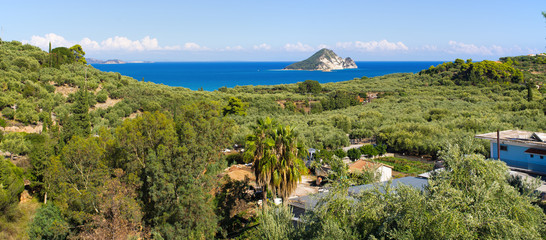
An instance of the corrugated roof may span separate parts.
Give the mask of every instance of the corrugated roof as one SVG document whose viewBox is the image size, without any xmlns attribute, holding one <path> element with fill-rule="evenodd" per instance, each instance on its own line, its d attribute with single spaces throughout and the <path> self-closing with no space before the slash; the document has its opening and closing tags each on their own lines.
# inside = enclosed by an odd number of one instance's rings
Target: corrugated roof
<svg viewBox="0 0 546 240">
<path fill-rule="evenodd" d="M 535 146 L 546 147 L 546 142 L 543 141 L 546 139 L 546 133 L 537 132 L 533 132 L 520 130 L 507 130 L 499 132 L 499 137 L 501 141 L 507 142 L 522 143 Z M 497 137 L 497 132 L 491 132 L 489 133 L 479 134 L 474 136 L 477 138 L 496 141 Z"/>
<path fill-rule="evenodd" d="M 320 200 L 329 193 L 323 192 L 319 193 L 300 197 L 291 199 L 289 204 L 295 207 L 302 208 L 308 210 L 313 209 Z M 428 179 L 417 177 L 405 177 L 392 180 L 391 187 L 396 187 L 400 185 L 405 185 L 414 187 L 419 190 L 423 190 L 428 184 Z M 348 188 L 348 194 L 347 198 L 354 199 L 353 196 L 378 186 L 380 191 L 383 192 L 385 186 L 390 182 L 381 182 L 377 183 L 355 186 Z"/>
</svg>

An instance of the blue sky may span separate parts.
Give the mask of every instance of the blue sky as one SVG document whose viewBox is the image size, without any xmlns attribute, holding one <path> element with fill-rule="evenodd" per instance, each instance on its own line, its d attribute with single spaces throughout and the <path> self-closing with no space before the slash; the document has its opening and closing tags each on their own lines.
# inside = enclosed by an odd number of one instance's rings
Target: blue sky
<svg viewBox="0 0 546 240">
<path fill-rule="evenodd" d="M 375 1 L 342 0 L 330 1 L 315 0 L 267 1 L 248 0 L 218 1 L 207 0 L 197 1 L 83 1 L 0 1 L 0 25 L 2 29 L 0 36 L 3 40 L 17 40 L 47 49 L 47 44 L 51 41 L 54 47 L 78 44 L 83 46 L 87 57 L 103 59 L 117 58 L 127 60 L 171 61 L 295 61 L 304 59 L 323 47 L 330 48 L 343 57 L 351 57 L 357 61 L 392 61 L 451 60 L 458 58 L 479 60 L 486 59 L 495 60 L 501 57 L 546 52 L 546 22 L 540 13 L 546 10 L 546 0 L 519 0 L 397 1 L 393 0 Z"/>
</svg>

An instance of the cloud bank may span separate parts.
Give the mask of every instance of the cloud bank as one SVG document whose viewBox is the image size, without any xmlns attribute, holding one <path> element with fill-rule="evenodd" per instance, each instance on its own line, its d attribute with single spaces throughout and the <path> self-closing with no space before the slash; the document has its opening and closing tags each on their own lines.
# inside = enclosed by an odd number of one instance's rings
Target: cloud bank
<svg viewBox="0 0 546 240">
<path fill-rule="evenodd" d="M 108 51 L 114 51 L 126 54 L 142 55 L 148 51 L 163 52 L 161 56 L 172 56 L 173 60 L 181 52 L 208 52 L 212 53 L 233 52 L 229 55 L 223 55 L 224 58 L 237 56 L 238 52 L 256 52 L 257 57 L 261 51 L 270 53 L 264 59 L 277 58 L 285 53 L 291 53 L 295 56 L 304 56 L 323 48 L 343 51 L 345 55 L 353 56 L 364 53 L 364 57 L 380 58 L 388 55 L 390 59 L 394 57 L 402 57 L 406 59 L 412 56 L 419 58 L 429 57 L 436 58 L 440 57 L 448 59 L 452 57 L 459 57 L 492 58 L 511 55 L 521 55 L 541 52 L 537 49 L 523 48 L 517 46 L 479 45 L 451 40 L 442 44 L 427 44 L 419 46 L 408 46 L 401 41 L 393 42 L 387 40 L 371 41 L 358 41 L 336 42 L 331 45 L 323 44 L 311 45 L 301 42 L 280 44 L 276 46 L 264 42 L 259 44 L 247 46 L 236 45 L 212 48 L 193 42 L 187 42 L 176 45 L 161 45 L 158 39 L 149 36 L 136 40 L 121 36 L 110 37 L 100 41 L 94 40 L 87 37 L 78 41 L 68 40 L 54 32 L 40 36 L 33 36 L 29 39 L 21 42 L 31 44 L 47 50 L 49 43 L 54 47 L 69 47 L 79 43 L 84 50 L 94 54 L 108 54 Z M 144 54 L 148 57 L 154 57 L 154 55 Z"/>
<path fill-rule="evenodd" d="M 100 42 L 91 39 L 86 37 L 79 41 L 70 41 L 61 36 L 54 33 L 50 33 L 43 36 L 32 36 L 30 40 L 22 42 L 37 46 L 43 49 L 47 49 L 50 41 L 53 47 L 69 47 L 79 43 L 85 50 L 93 50 L 100 51 L 113 50 L 136 51 L 146 51 L 169 50 L 181 50 L 196 51 L 208 50 L 208 48 L 200 46 L 195 43 L 186 43 L 182 46 L 175 45 L 173 46 L 160 46 L 157 38 L 151 38 L 149 35 L 139 40 L 132 40 L 126 37 L 117 36 L 108 38 Z"/>
<path fill-rule="evenodd" d="M 386 51 L 401 51 L 399 50 L 406 51 L 410 49 L 402 42 L 390 42 L 386 40 L 382 40 L 380 41 L 374 41 L 364 42 L 360 41 L 348 42 L 338 42 L 335 47 L 348 50 L 355 50 L 367 52 Z"/>
</svg>

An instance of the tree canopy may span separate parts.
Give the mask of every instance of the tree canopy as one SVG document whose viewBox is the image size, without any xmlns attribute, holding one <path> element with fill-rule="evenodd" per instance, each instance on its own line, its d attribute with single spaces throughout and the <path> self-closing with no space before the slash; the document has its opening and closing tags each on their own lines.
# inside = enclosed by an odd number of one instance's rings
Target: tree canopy
<svg viewBox="0 0 546 240">
<path fill-rule="evenodd" d="M 307 152 L 302 143 L 297 140 L 297 135 L 290 127 L 279 124 L 274 120 L 270 118 L 257 120 L 257 125 L 252 135 L 247 136 L 246 149 L 244 156 L 247 162 L 251 162 L 258 184 L 264 188 L 264 195 L 269 189 L 274 196 L 281 196 L 285 202 L 296 187 L 298 182 L 301 181 L 301 175 L 306 174 L 306 168 L 303 163 L 302 158 L 307 156 Z"/>
</svg>

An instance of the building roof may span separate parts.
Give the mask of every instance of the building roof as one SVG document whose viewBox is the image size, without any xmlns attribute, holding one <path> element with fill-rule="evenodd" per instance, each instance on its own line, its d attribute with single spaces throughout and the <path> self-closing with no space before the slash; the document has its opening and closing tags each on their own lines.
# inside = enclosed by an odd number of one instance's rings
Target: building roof
<svg viewBox="0 0 546 240">
<path fill-rule="evenodd" d="M 349 165 L 349 171 L 351 172 L 356 171 L 360 171 L 363 169 L 368 169 L 376 167 L 378 168 L 382 166 L 384 166 L 393 169 L 393 167 L 381 163 L 368 161 L 363 159 L 360 159 Z"/>
<path fill-rule="evenodd" d="M 521 130 L 506 130 L 499 132 L 501 142 L 517 143 L 534 146 L 544 148 L 546 148 L 546 133 L 525 131 Z M 497 132 L 491 132 L 489 133 L 481 134 L 474 136 L 477 138 L 495 141 L 497 140 Z"/>
<path fill-rule="evenodd" d="M 383 192 L 386 185 L 390 182 L 392 187 L 396 187 L 400 185 L 405 185 L 409 186 L 414 187 L 419 190 L 423 190 L 428 184 L 428 179 L 424 178 L 416 177 L 403 177 L 405 178 L 400 178 L 387 182 L 382 182 L 370 184 L 348 187 L 348 198 L 353 199 L 355 198 L 351 197 L 359 194 L 367 190 L 377 187 L 379 188 L 379 191 Z M 300 197 L 292 199 L 289 204 L 295 207 L 308 210 L 313 209 L 321 199 L 327 195 L 326 191 L 319 193 Z"/>
</svg>

